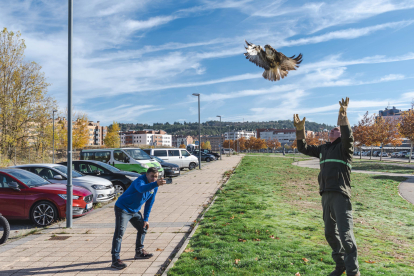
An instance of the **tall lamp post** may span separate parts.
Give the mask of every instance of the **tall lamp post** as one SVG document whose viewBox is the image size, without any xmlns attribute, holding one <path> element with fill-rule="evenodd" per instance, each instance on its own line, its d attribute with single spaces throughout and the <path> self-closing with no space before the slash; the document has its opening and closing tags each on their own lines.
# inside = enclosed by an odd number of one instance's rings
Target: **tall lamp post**
<svg viewBox="0 0 414 276">
<path fill-rule="evenodd" d="M 67 188 L 66 211 L 66 228 L 72 228 L 73 200 L 72 172 L 72 47 L 73 25 L 73 0 L 68 0 L 68 129 L 67 160 Z"/>
<path fill-rule="evenodd" d="M 230 157 L 230 150 L 231 146 L 230 139 L 230 125 L 226 125 L 228 128 L 228 137 L 227 135 L 228 140 L 229 154 Z"/>
<path fill-rule="evenodd" d="M 53 158 L 52 162 L 55 163 L 55 123 L 54 125 L 55 121 L 54 116 L 55 112 L 57 112 L 57 110 L 54 110 L 52 111 L 53 115 L 52 114 L 53 122 Z"/>
<path fill-rule="evenodd" d="M 215 116 L 220 118 L 220 142 L 219 146 L 220 156 L 220 160 L 222 160 L 222 144 L 223 146 L 222 142 L 222 138 L 221 127 L 221 116 L 219 115 Z"/>
<path fill-rule="evenodd" d="M 198 113 L 199 129 L 199 168 L 201 171 L 201 133 L 200 116 L 200 94 L 198 93 L 194 93 L 191 95 L 199 97 L 198 98 Z"/>
</svg>

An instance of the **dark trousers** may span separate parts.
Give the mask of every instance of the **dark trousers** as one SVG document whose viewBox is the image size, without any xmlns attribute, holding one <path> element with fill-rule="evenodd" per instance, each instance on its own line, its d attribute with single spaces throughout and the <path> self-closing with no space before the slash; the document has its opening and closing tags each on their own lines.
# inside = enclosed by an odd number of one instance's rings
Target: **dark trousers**
<svg viewBox="0 0 414 276">
<path fill-rule="evenodd" d="M 338 192 L 323 192 L 322 197 L 323 217 L 325 225 L 325 237 L 332 249 L 332 257 L 337 266 L 341 266 L 346 267 L 346 271 L 347 275 L 354 275 L 359 271 L 357 256 L 357 248 L 355 238 L 353 232 L 353 228 L 352 205 L 350 199 L 344 195 Z"/>
<path fill-rule="evenodd" d="M 142 214 L 140 212 L 134 213 L 129 213 L 119 207 L 115 206 L 115 213 L 116 221 L 115 230 L 113 238 L 111 254 L 112 254 L 112 261 L 114 262 L 120 258 L 121 245 L 123 236 L 125 232 L 128 222 L 129 222 L 135 227 L 137 231 L 136 246 L 136 252 L 138 252 L 145 247 L 143 245 L 147 229 L 144 229 L 144 222 Z"/>
</svg>

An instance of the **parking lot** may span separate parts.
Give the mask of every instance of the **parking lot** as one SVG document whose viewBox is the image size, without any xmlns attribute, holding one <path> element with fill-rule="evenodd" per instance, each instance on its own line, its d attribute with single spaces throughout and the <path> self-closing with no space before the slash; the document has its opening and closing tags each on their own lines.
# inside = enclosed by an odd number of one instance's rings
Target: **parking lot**
<svg viewBox="0 0 414 276">
<path fill-rule="evenodd" d="M 241 156 L 223 157 L 222 161 L 211 162 L 204 165 L 202 170 L 194 170 L 185 172 L 179 177 L 174 179 L 174 184 L 160 187 L 153 208 L 150 219 L 150 228 L 146 238 L 145 249 L 155 254 L 153 258 L 145 261 L 133 261 L 136 231 L 132 226 L 128 227 L 123 240 L 121 258 L 130 266 L 122 271 L 110 269 L 111 259 L 110 251 L 114 229 L 114 215 L 113 206 L 114 202 L 96 210 L 85 216 L 74 220 L 74 225 L 72 229 L 66 229 L 64 221 L 54 224 L 37 235 L 30 235 L 24 238 L 12 241 L 0 246 L 0 267 L 1 275 L 30 275 L 34 274 L 47 275 L 61 274 L 70 275 L 102 275 L 108 273 L 115 275 L 127 274 L 136 275 L 153 275 L 166 265 L 185 238 L 198 216 L 223 182 L 223 175 L 225 171 L 231 170 L 241 161 Z M 29 229 L 25 224 L 16 227 Z"/>
</svg>

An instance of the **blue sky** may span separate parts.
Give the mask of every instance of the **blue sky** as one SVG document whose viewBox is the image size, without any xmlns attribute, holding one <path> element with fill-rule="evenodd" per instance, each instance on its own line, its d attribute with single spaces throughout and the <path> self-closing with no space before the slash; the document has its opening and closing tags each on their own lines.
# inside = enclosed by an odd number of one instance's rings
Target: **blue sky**
<svg viewBox="0 0 414 276">
<path fill-rule="evenodd" d="M 192 93 L 201 93 L 201 121 L 216 120 L 216 115 L 221 115 L 224 121 L 261 121 L 291 119 L 294 113 L 316 122 L 335 124 L 339 106 L 338 101 L 343 97 L 350 96 L 349 119 L 355 125 L 365 112 L 375 113 L 389 105 L 408 110 L 414 97 L 414 1 L 371 0 L 321 1 L 211 0 L 174 1 L 162 0 L 74 0 L 74 36 L 73 83 L 74 109 L 87 113 L 90 119 L 108 125 L 113 121 L 139 123 L 197 121 L 197 99 Z M 0 27 L 21 32 L 26 42 L 26 58 L 41 65 L 49 83 L 49 93 L 58 100 L 62 111 L 67 107 L 67 1 L 43 0 L 0 0 Z M 286 55 L 303 54 L 303 61 L 298 71 L 290 72 L 287 78 L 277 82 L 270 82 L 261 77 L 263 70 L 244 58 L 244 39 L 263 46 L 269 44 Z"/>
</svg>

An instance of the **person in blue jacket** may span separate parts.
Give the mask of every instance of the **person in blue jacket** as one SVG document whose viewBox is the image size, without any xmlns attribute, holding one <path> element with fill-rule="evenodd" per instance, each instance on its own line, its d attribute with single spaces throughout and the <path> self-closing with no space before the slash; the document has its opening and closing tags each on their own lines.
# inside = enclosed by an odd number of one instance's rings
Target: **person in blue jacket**
<svg viewBox="0 0 414 276">
<path fill-rule="evenodd" d="M 136 248 L 136 253 L 134 259 L 146 259 L 151 258 L 154 254 L 149 253 L 143 249 L 144 247 L 143 243 L 145 238 L 145 235 L 149 227 L 149 223 L 148 221 L 152 206 L 159 186 L 166 184 L 165 179 L 158 179 L 158 171 L 156 167 L 152 167 L 148 169 L 146 174 L 142 175 L 132 182 L 130 186 L 118 199 L 115 204 L 115 215 L 116 219 L 115 230 L 113 238 L 111 254 L 112 254 L 112 268 L 123 269 L 128 266 L 120 260 L 120 255 L 122 239 L 129 221 L 137 229 Z M 141 207 L 145 204 L 143 216 L 140 211 Z"/>
</svg>

